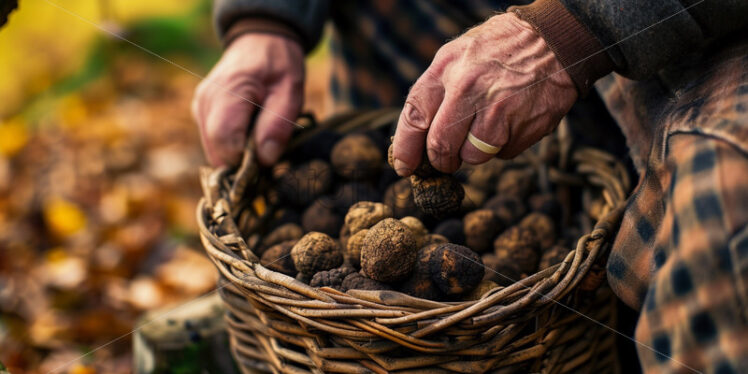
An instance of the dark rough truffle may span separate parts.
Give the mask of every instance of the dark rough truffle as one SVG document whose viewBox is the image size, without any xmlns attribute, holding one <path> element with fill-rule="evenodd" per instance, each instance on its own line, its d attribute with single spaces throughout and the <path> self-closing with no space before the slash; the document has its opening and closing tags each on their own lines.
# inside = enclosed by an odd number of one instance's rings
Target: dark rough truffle
<svg viewBox="0 0 748 374">
<path fill-rule="evenodd" d="M 355 204 L 351 207 L 345 217 L 344 222 L 348 228 L 350 233 L 354 234 L 362 229 L 369 228 L 383 219 L 392 217 L 392 212 L 390 208 L 381 203 L 363 201 Z"/>
<path fill-rule="evenodd" d="M 349 237 L 346 243 L 345 252 L 345 259 L 353 266 L 358 269 L 361 267 L 360 261 L 361 257 L 361 250 L 363 246 L 365 236 L 369 231 L 369 229 L 364 229 L 359 231 L 355 234 Z"/>
<path fill-rule="evenodd" d="M 329 287 L 343 291 L 342 283 L 346 276 L 357 271 L 351 267 L 343 266 L 341 267 L 324 271 L 317 272 L 310 280 L 309 285 L 313 287 Z"/>
<path fill-rule="evenodd" d="M 436 234 L 442 235 L 448 239 L 448 241 L 457 244 L 462 244 L 465 242 L 465 238 L 463 230 L 463 224 L 461 220 L 456 218 L 452 218 L 443 221 L 434 228 L 433 233 Z"/>
<path fill-rule="evenodd" d="M 336 172 L 343 177 L 352 180 L 360 180 L 369 179 L 377 175 L 380 170 L 383 163 L 383 156 L 381 151 L 369 137 L 363 134 L 350 134 L 341 139 L 333 148 L 331 154 L 331 161 Z"/>
<path fill-rule="evenodd" d="M 343 255 L 338 243 L 328 235 L 317 232 L 310 232 L 301 238 L 292 248 L 291 254 L 295 268 L 300 272 L 306 275 L 312 275 L 320 271 L 327 270 L 340 266 L 343 261 Z"/>
<path fill-rule="evenodd" d="M 484 276 L 484 267 L 482 262 L 480 256 L 468 248 L 463 246 L 448 243 L 438 245 L 431 257 L 430 262 L 430 271 L 433 279 L 439 289 L 447 295 L 457 295 L 472 291 L 480 282 Z"/>
<path fill-rule="evenodd" d="M 533 212 L 524 217 L 520 222 L 518 226 L 528 229 L 532 231 L 540 249 L 543 250 L 547 249 L 553 246 L 556 242 L 555 225 L 552 219 L 548 216 L 544 214 L 536 212 Z"/>
<path fill-rule="evenodd" d="M 445 299 L 446 295 L 437 287 L 431 275 L 430 266 L 431 257 L 440 244 L 431 244 L 423 247 L 418 251 L 416 263 L 414 268 L 409 277 L 399 285 L 398 290 L 409 295 L 416 297 L 433 300 L 440 300 Z"/>
<path fill-rule="evenodd" d="M 514 196 L 505 196 L 497 195 L 490 199 L 484 204 L 484 208 L 493 210 L 504 225 L 506 227 L 512 225 L 522 217 L 526 213 L 526 208 L 520 199 Z"/>
<path fill-rule="evenodd" d="M 534 169 L 528 168 L 524 168 L 520 169 L 512 169 L 504 170 L 499 177 L 496 189 L 496 194 L 499 196 L 514 196 L 523 199 L 532 191 L 535 186 L 535 173 Z"/>
<path fill-rule="evenodd" d="M 392 209 L 395 218 L 399 218 L 411 215 L 417 215 L 421 213 L 415 203 L 409 178 L 403 178 L 392 184 L 388 187 L 384 194 L 383 202 Z"/>
<path fill-rule="evenodd" d="M 501 286 L 508 286 L 522 279 L 522 273 L 516 265 L 501 259 L 492 253 L 482 255 L 482 259 L 486 268 L 484 278 L 484 280 L 489 280 Z"/>
<path fill-rule="evenodd" d="M 528 205 L 530 210 L 542 213 L 547 215 L 556 221 L 560 220 L 562 212 L 562 206 L 553 194 L 547 193 L 545 194 L 539 194 L 531 195 L 528 199 Z"/>
<path fill-rule="evenodd" d="M 518 226 L 513 226 L 508 229 L 498 236 L 494 242 L 494 249 L 497 256 L 502 261 L 515 264 L 520 271 L 526 274 L 532 274 L 537 268 L 539 257 L 536 242 L 532 231 Z"/>
<path fill-rule="evenodd" d="M 304 212 L 302 216 L 302 226 L 305 231 L 309 232 L 314 231 L 321 232 L 334 237 L 338 236 L 343 220 L 342 216 L 336 212 L 333 199 L 328 196 L 324 196 L 314 201 Z"/>
<path fill-rule="evenodd" d="M 540 259 L 539 270 L 545 269 L 562 262 L 570 251 L 570 249 L 558 245 L 550 248 L 543 253 Z"/>
<path fill-rule="evenodd" d="M 352 205 L 358 202 L 363 201 L 379 202 L 382 198 L 381 194 L 373 186 L 368 183 L 362 182 L 350 182 L 345 184 L 344 184 L 337 189 L 334 196 L 335 205 L 338 212 L 342 214 L 346 214 Z"/>
<path fill-rule="evenodd" d="M 375 280 L 388 283 L 402 280 L 410 273 L 415 264 L 417 249 L 417 242 L 411 230 L 404 224 L 396 219 L 386 218 L 372 227 L 365 237 L 361 251 L 361 263 L 362 271 L 369 277 Z"/>
<path fill-rule="evenodd" d="M 280 175 L 278 179 L 277 188 L 284 200 L 296 205 L 305 206 L 309 204 L 319 196 L 327 192 L 332 185 L 333 175 L 330 165 L 324 161 L 320 160 L 313 160 L 309 162 Z"/>
<path fill-rule="evenodd" d="M 354 289 L 365 290 L 392 290 L 392 287 L 386 284 L 367 277 L 359 272 L 355 272 L 350 274 L 346 276 L 342 283 L 342 287 L 345 291 Z"/>
<path fill-rule="evenodd" d="M 296 240 L 289 240 L 273 245 L 264 252 L 260 260 L 261 265 L 271 270 L 291 276 L 295 276 L 297 272 L 291 254 L 291 250 L 296 242 Z"/>
<path fill-rule="evenodd" d="M 303 235 L 303 229 L 298 225 L 294 223 L 288 223 L 277 227 L 264 237 L 260 252 L 262 253 L 270 247 L 276 244 L 287 241 L 300 239 Z"/>
<path fill-rule="evenodd" d="M 411 184 L 413 191 L 414 202 L 422 211 L 437 218 L 449 216 L 459 211 L 464 194 L 462 186 L 453 176 L 443 175 L 432 177 L 422 178 L 414 174 L 411 178 Z"/>
<path fill-rule="evenodd" d="M 503 231 L 504 226 L 494 211 L 487 209 L 481 209 L 468 213 L 463 219 L 463 231 L 465 235 L 465 240 L 466 246 L 479 253 L 487 251 L 491 249 L 493 245 L 493 240 L 499 232 Z"/>
</svg>

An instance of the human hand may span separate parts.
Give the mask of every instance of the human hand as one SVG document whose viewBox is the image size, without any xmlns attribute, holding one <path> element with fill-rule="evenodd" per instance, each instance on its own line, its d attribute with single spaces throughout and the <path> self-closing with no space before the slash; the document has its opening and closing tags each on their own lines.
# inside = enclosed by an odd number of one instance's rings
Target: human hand
<svg viewBox="0 0 748 374">
<path fill-rule="evenodd" d="M 542 37 L 527 23 L 511 13 L 495 16 L 440 48 L 426 72 L 419 78 L 411 89 L 399 119 L 394 139 L 393 154 L 397 173 L 402 176 L 410 175 L 420 162 L 425 145 L 429 160 L 436 169 L 449 174 L 456 171 L 463 161 L 472 164 L 481 164 L 495 155 L 485 153 L 466 140 L 469 132 L 484 142 L 501 149 L 497 156 L 504 158 L 514 157 L 552 131 L 576 100 L 578 95 L 572 80 Z"/>
<path fill-rule="evenodd" d="M 235 39 L 209 74 L 197 87 L 192 104 L 192 111 L 200 129 L 202 144 L 208 160 L 214 166 L 237 163 L 243 152 L 251 119 L 255 112 L 260 110 L 253 131 L 253 139 L 257 146 L 260 164 L 270 166 L 279 158 L 293 131 L 293 121 L 298 117 L 303 100 L 304 56 L 302 46 L 297 42 L 279 35 L 258 33 L 248 33 Z M 263 106 L 262 110 L 253 103 Z"/>
</svg>

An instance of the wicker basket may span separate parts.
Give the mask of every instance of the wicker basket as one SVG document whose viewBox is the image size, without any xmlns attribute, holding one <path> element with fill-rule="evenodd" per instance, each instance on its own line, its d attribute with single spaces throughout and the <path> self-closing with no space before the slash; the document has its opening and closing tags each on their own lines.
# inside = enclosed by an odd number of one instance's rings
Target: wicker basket
<svg viewBox="0 0 748 374">
<path fill-rule="evenodd" d="M 615 299 L 604 283 L 604 264 L 609 244 L 617 228 L 629 185 L 625 169 L 610 155 L 595 149 L 572 149 L 561 130 L 544 143 L 556 142 L 561 148 L 561 156 L 552 167 L 530 157 L 529 161 L 538 164 L 541 177 L 554 184 L 557 193 L 581 196 L 580 200 L 588 202 L 590 196 L 602 196 L 603 205 L 596 208 L 597 224 L 590 217 L 581 226 L 587 230 L 563 262 L 525 278 L 508 287 L 499 287 L 483 295 L 480 300 L 460 302 L 440 302 L 416 298 L 394 291 L 373 291 L 351 290 L 346 293 L 327 288 L 316 289 L 294 279 L 261 266 L 252 249 L 270 227 L 274 209 L 270 173 L 258 167 L 249 144 L 239 170 L 202 169 L 202 181 L 205 195 L 198 206 L 197 217 L 204 247 L 221 274 L 220 291 L 228 311 L 226 316 L 232 352 L 243 372 L 312 373 L 330 372 L 357 373 L 411 372 L 424 373 L 540 372 L 544 373 L 595 372 L 618 372 L 615 343 Z M 345 133 L 357 129 L 389 126 L 397 119 L 398 111 L 380 110 L 336 116 L 323 127 Z M 300 134 L 291 147 L 304 142 L 309 134 Z"/>
</svg>

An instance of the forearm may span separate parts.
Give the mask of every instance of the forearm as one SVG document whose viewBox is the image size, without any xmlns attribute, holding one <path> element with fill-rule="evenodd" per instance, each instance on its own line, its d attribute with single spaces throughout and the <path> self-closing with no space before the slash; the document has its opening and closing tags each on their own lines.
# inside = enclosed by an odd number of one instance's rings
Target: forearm
<svg viewBox="0 0 748 374">
<path fill-rule="evenodd" d="M 590 83 L 612 70 L 633 79 L 645 79 L 685 54 L 698 50 L 712 40 L 726 37 L 744 29 L 748 18 L 748 2 L 741 0 L 717 0 L 689 1 L 669 0 L 657 1 L 625 0 L 618 1 L 600 0 L 539 0 L 532 4 L 511 9 L 522 18 L 533 24 L 546 39 L 554 39 L 559 42 L 554 50 L 577 84 L 578 88 L 588 88 Z M 569 15 L 584 27 L 580 30 L 578 26 L 574 29 L 574 22 L 558 22 L 567 19 Z M 574 44 L 581 39 L 584 43 Z"/>
<path fill-rule="evenodd" d="M 328 12 L 329 1 L 325 0 L 214 0 L 214 21 L 217 32 L 222 41 L 227 44 L 241 34 L 252 32 L 264 32 L 282 35 L 298 40 L 308 53 L 319 41 Z"/>
</svg>

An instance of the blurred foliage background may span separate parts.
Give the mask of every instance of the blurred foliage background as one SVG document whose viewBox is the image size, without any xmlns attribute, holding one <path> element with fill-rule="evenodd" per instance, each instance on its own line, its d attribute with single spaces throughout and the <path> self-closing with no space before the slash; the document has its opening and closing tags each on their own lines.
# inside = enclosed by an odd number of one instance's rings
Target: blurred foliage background
<svg viewBox="0 0 748 374">
<path fill-rule="evenodd" d="M 103 31 L 97 25 L 203 77 L 220 56 L 220 48 L 210 22 L 210 0 L 65 0 L 23 0 L 0 33 L 0 360 L 13 373 L 129 373 L 132 368 L 130 335 L 94 350 L 131 331 L 142 312 L 188 300 L 213 290 L 217 273 L 202 252 L 196 232 L 194 210 L 200 195 L 197 171 L 204 162 L 197 131 L 189 112 L 191 96 L 200 78 Z M 318 48 L 308 59 L 305 109 L 323 118 L 329 110 L 326 88 L 329 65 L 326 48 Z"/>
</svg>

